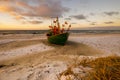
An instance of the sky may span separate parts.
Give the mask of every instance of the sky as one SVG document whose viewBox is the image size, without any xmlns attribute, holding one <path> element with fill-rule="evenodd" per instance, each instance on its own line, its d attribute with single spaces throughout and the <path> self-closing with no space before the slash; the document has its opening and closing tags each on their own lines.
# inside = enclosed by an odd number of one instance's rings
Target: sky
<svg viewBox="0 0 120 80">
<path fill-rule="evenodd" d="M 113 27 L 120 29 L 120 0 L 0 0 L 0 30 L 38 30 L 49 29 L 48 26 L 52 24 L 50 23 L 57 17 L 59 17 L 61 24 L 65 22 L 66 21 L 70 24 L 72 25 L 72 29 L 92 28 L 103 27 L 108 28 L 108 29 L 112 27 L 115 28 Z"/>
</svg>

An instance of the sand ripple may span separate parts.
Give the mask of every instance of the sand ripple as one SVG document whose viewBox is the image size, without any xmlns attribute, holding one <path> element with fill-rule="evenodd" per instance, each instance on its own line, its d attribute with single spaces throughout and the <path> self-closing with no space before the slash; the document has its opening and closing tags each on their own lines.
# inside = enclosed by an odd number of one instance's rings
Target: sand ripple
<svg viewBox="0 0 120 80">
<path fill-rule="evenodd" d="M 1 51 L 0 54 L 0 60 L 4 60 L 9 58 L 9 59 L 13 57 L 21 56 L 34 53 L 41 52 L 53 49 L 53 47 L 48 46 L 42 43 L 41 44 L 31 45 L 32 46 L 23 47 L 19 48 L 6 51 Z"/>
</svg>

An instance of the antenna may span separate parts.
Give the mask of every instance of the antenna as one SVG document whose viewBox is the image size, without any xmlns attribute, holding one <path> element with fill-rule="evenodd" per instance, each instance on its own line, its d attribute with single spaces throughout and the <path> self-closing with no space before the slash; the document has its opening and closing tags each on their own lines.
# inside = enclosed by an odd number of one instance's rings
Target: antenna
<svg viewBox="0 0 120 80">
<path fill-rule="evenodd" d="M 51 16 L 51 26 L 53 26 L 52 21 L 53 21 Z"/>
</svg>

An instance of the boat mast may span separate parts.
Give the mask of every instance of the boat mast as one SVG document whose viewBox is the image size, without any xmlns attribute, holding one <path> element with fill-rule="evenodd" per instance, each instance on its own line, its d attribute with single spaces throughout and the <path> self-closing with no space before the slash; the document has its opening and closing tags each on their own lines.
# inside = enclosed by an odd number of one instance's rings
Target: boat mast
<svg viewBox="0 0 120 80">
<path fill-rule="evenodd" d="M 57 21 L 58 31 L 60 34 L 60 27 L 59 18 L 57 16 L 57 20 L 55 21 Z"/>
</svg>

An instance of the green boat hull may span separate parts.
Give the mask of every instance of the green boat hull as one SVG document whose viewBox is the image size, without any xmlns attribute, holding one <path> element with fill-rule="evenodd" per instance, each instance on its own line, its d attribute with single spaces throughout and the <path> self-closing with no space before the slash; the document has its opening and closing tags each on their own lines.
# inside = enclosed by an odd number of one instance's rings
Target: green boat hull
<svg viewBox="0 0 120 80">
<path fill-rule="evenodd" d="M 48 41 L 53 44 L 64 45 L 66 42 L 68 38 L 69 34 L 70 33 L 62 33 L 64 34 L 60 34 L 51 36 L 48 37 Z"/>
</svg>

